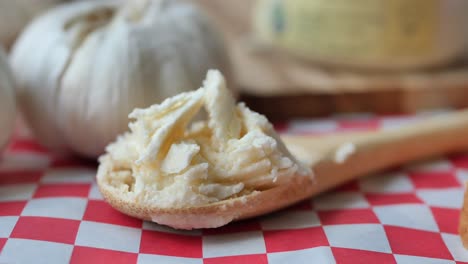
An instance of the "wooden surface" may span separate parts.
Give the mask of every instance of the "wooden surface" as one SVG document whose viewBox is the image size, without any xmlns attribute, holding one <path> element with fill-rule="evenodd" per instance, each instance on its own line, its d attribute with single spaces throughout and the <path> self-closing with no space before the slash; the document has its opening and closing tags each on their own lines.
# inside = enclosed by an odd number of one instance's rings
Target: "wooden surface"
<svg viewBox="0 0 468 264">
<path fill-rule="evenodd" d="M 364 73 L 325 69 L 311 63 L 298 60 L 283 53 L 263 47 L 256 42 L 251 30 L 251 23 L 254 1 L 250 0 L 191 0 L 199 5 L 215 20 L 217 25 L 224 32 L 234 65 L 234 71 L 243 100 L 252 108 L 265 114 L 273 119 L 279 119 L 323 115 L 335 112 L 353 112 L 358 111 L 384 113 L 407 113 L 434 108 L 458 108 L 468 106 L 468 65 L 462 62 L 448 67 L 404 74 Z"/>
</svg>

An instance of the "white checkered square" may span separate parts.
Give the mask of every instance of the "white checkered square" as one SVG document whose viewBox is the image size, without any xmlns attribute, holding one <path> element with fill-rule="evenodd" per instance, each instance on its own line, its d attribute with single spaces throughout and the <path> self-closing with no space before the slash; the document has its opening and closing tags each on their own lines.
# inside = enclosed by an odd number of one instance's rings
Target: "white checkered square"
<svg viewBox="0 0 468 264">
<path fill-rule="evenodd" d="M 70 198 L 42 198 L 30 200 L 25 207 L 21 215 L 24 216 L 38 216 L 60 218 L 70 219 L 77 220 L 81 220 L 84 214 L 86 207 L 87 203 L 87 199 L 81 198 Z"/>
<path fill-rule="evenodd" d="M 40 182 L 47 183 L 86 183 L 93 182 L 96 174 L 95 170 L 80 168 L 59 168 L 55 169 L 48 169 L 45 173 Z"/>
<path fill-rule="evenodd" d="M 218 235 L 211 235 L 203 237 L 203 256 L 206 258 L 226 256 L 244 255 L 251 254 L 257 254 L 266 252 L 265 244 L 262 232 L 247 232 L 237 233 Z"/>
<path fill-rule="evenodd" d="M 30 199 L 33 196 L 37 186 L 36 184 L 8 184 L 6 185 L 0 185 L 0 201 L 7 201 L 26 200 Z"/>
<path fill-rule="evenodd" d="M 344 192 L 340 193 L 329 193 L 325 194 L 313 199 L 313 204 L 315 209 L 320 210 L 348 209 L 353 208 L 369 208 L 370 206 L 368 202 L 362 193 L 354 192 Z"/>
<path fill-rule="evenodd" d="M 324 226 L 324 230 L 326 234 L 331 246 L 336 247 L 340 247 L 354 249 L 358 249 L 388 253 L 392 252 L 383 227 L 378 224 L 349 224 L 347 225 L 340 225 Z"/>
<path fill-rule="evenodd" d="M 93 182 L 90 189 L 89 196 L 87 196 L 91 199 L 96 200 L 102 200 L 104 199 L 98 187 L 96 182 Z"/>
<path fill-rule="evenodd" d="M 451 188 L 447 189 L 437 189 L 429 190 L 431 189 L 421 190 L 416 191 L 417 196 L 421 199 L 427 204 L 431 206 L 450 208 L 458 209 L 462 207 L 463 201 L 464 192 L 462 188 Z"/>
<path fill-rule="evenodd" d="M 0 256 L 0 263 L 16 263 L 20 264 L 24 263 L 45 264 L 52 264 L 69 263 L 74 246 L 65 244 L 43 241 L 10 238 L 6 243 Z"/>
<path fill-rule="evenodd" d="M 468 180 L 468 170 L 464 169 L 456 169 L 456 170 L 455 174 L 459 182 L 464 186 L 464 185 Z"/>
<path fill-rule="evenodd" d="M 442 233 L 442 238 L 448 249 L 453 257 L 456 261 L 468 262 L 468 250 L 464 248 L 461 239 L 459 235 L 450 234 Z"/>
<path fill-rule="evenodd" d="M 411 228 L 416 229 L 420 229 L 430 231 L 438 231 L 438 227 L 430 210 L 426 205 L 404 204 L 399 205 L 377 206 L 373 208 L 374 211 L 382 224 L 389 225 Z"/>
<path fill-rule="evenodd" d="M 417 120 L 419 119 L 416 117 L 385 117 L 387 118 L 383 118 L 380 122 L 380 128 L 383 130 L 391 130 L 400 128 L 407 125 L 411 124 Z"/>
<path fill-rule="evenodd" d="M 405 255 L 401 255 L 395 254 L 394 257 L 398 264 L 455 264 L 455 261 L 447 260 L 443 259 L 439 259 L 424 257 L 413 256 Z"/>
<path fill-rule="evenodd" d="M 460 183 L 463 185 L 461 186 L 465 186 L 465 184 L 468 180 L 468 170 L 464 169 L 456 169 L 455 171 L 455 175 Z"/>
<path fill-rule="evenodd" d="M 337 122 L 332 120 L 294 120 L 289 123 L 288 130 L 289 133 L 318 133 L 333 132 L 337 130 L 338 126 Z"/>
<path fill-rule="evenodd" d="M 137 263 L 140 264 L 152 264 L 156 263 L 173 264 L 202 264 L 204 260 L 200 259 L 192 258 L 177 257 L 169 256 L 155 255 L 143 254 L 139 254 Z"/>
<path fill-rule="evenodd" d="M 261 221 L 261 225 L 264 230 L 286 230 L 291 229 L 312 227 L 316 226 L 320 226 L 320 221 L 316 212 L 312 211 L 284 211 L 277 213 L 263 217 Z"/>
<path fill-rule="evenodd" d="M 334 264 L 335 262 L 332 251 L 331 251 L 330 247 L 318 247 L 314 248 L 306 249 L 302 250 L 285 252 L 271 253 L 268 254 L 268 260 L 269 264 L 281 264 L 286 263 L 307 264 L 311 263 L 330 264 Z"/>
<path fill-rule="evenodd" d="M 371 177 L 367 177 L 359 181 L 359 184 L 362 191 L 370 193 L 402 193 L 414 191 L 414 187 L 411 181 L 405 173 L 401 172 L 395 172 L 393 173 L 389 173 L 374 175 Z"/>
<path fill-rule="evenodd" d="M 7 238 L 9 237 L 19 218 L 20 217 L 14 216 L 4 216 L 0 217 L 0 238 Z"/>
<path fill-rule="evenodd" d="M 8 155 L 4 155 L 0 163 L 0 171 L 10 171 L 15 170 L 28 171 L 33 170 L 44 169 L 48 167 L 50 162 L 50 158 L 46 155 L 42 154 L 28 153 L 9 153 Z"/>
<path fill-rule="evenodd" d="M 81 246 L 93 247 L 98 248 L 114 250 L 137 253 L 139 252 L 140 243 L 142 230 L 140 229 L 127 227 L 108 224 L 86 221 L 81 221 L 75 244 Z"/>
</svg>

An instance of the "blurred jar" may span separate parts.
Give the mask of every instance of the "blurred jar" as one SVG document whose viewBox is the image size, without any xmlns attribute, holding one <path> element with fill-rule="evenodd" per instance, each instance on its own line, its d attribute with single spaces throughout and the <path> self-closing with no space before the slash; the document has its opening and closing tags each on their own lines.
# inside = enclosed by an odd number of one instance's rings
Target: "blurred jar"
<svg viewBox="0 0 468 264">
<path fill-rule="evenodd" d="M 464 0 L 308 0 L 259 0 L 255 13 L 254 26 L 256 34 L 261 41 L 274 46 L 283 48 L 294 55 L 327 65 L 383 70 L 401 70 L 433 67 L 447 64 L 459 58 L 464 52 L 466 46 L 468 18 L 468 1 Z"/>
</svg>

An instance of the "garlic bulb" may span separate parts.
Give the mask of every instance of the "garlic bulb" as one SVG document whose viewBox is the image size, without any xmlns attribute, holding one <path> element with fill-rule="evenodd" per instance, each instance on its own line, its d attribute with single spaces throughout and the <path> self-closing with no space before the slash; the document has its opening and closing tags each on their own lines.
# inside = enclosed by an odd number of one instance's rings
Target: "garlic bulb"
<svg viewBox="0 0 468 264">
<path fill-rule="evenodd" d="M 13 85 L 13 80 L 9 66 L 7 62 L 7 58 L 2 48 L 0 46 L 0 151 L 5 146 L 10 136 L 14 126 L 15 114 L 16 107 L 15 102 L 15 95 Z"/>
<path fill-rule="evenodd" d="M 0 43 L 8 47 L 13 43 L 16 37 L 21 31 L 30 21 L 34 17 L 53 5 L 57 4 L 63 0 L 0 0 Z"/>
<path fill-rule="evenodd" d="M 27 121 L 40 142 L 53 149 L 68 150 L 90 157 L 95 157 L 102 153 L 106 145 L 127 128 L 128 114 L 136 107 L 146 107 L 178 93 L 198 88 L 209 68 L 217 68 L 228 72 L 229 63 L 220 35 L 211 25 L 207 17 L 192 5 L 171 0 L 132 0 L 124 3 L 117 1 L 95 1 L 70 3 L 54 9 L 34 21 L 19 38 L 12 49 L 11 62 L 19 89 L 19 100 Z"/>
</svg>

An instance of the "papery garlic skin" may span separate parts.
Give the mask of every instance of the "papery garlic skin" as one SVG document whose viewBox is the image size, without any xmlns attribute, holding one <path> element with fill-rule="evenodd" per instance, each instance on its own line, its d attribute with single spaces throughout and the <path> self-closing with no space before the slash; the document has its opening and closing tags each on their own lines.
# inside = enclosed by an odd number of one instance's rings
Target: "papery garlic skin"
<svg viewBox="0 0 468 264">
<path fill-rule="evenodd" d="M 0 45 L 0 152 L 5 147 L 10 137 L 14 127 L 15 116 L 16 110 L 15 97 L 14 84 L 11 72 L 8 64 L 7 57 L 4 52 L 3 48 Z"/>
<path fill-rule="evenodd" d="M 207 69 L 215 67 L 228 71 L 229 63 L 221 37 L 212 27 L 207 18 L 194 6 L 173 0 L 119 1 L 104 1 L 71 3 L 52 10 L 32 23 L 22 35 L 13 48 L 11 57 L 12 67 L 19 86 L 19 100 L 28 122 L 41 143 L 53 149 L 68 150 L 90 157 L 96 157 L 104 151 L 105 146 L 119 134 L 127 129 L 127 116 L 135 107 L 146 107 L 178 93 L 198 88 Z"/>
<path fill-rule="evenodd" d="M 63 1 L 64 0 L 0 0 L 0 43 L 8 47 L 12 45 L 16 37 L 29 22 L 37 15 L 51 7 Z"/>
</svg>

